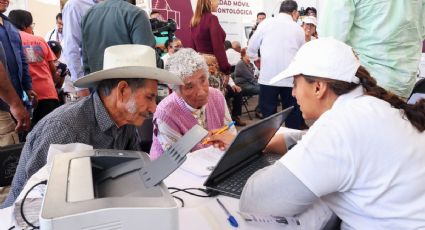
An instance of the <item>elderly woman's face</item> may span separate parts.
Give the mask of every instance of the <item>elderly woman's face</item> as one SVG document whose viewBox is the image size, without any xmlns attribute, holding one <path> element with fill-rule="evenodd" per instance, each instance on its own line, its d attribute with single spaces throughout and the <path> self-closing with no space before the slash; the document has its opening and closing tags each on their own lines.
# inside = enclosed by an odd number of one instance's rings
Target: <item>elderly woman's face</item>
<svg viewBox="0 0 425 230">
<path fill-rule="evenodd" d="M 184 101 L 188 104 L 193 108 L 198 109 L 205 105 L 207 103 L 209 86 L 208 83 L 208 77 L 204 70 L 198 70 L 188 77 L 184 80 L 184 85 L 180 87 L 180 94 Z"/>
</svg>

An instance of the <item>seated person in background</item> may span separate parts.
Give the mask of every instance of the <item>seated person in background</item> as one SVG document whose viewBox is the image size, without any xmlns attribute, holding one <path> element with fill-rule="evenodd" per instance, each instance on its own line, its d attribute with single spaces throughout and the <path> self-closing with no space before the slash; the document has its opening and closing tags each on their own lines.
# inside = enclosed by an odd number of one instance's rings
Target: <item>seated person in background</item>
<svg viewBox="0 0 425 230">
<path fill-rule="evenodd" d="M 181 80 L 167 71 L 156 68 L 156 61 L 155 51 L 150 47 L 142 45 L 120 45 L 110 47 L 105 50 L 103 70 L 92 73 L 75 82 L 76 87 L 96 87 L 96 91 L 75 103 L 66 104 L 43 118 L 35 128 L 29 134 L 21 155 L 11 187 L 10 193 L 2 206 L 7 207 L 13 204 L 29 178 L 46 164 L 47 155 L 50 144 L 84 143 L 90 145 L 95 149 L 140 150 L 140 145 L 137 138 L 136 127 L 141 125 L 150 114 L 155 112 L 156 106 L 157 84 L 158 80 L 165 83 L 180 84 Z M 124 68 L 126 72 L 125 78 L 120 75 Z"/>
<path fill-rule="evenodd" d="M 318 119 L 297 144 L 273 165 L 256 172 L 248 181 L 242 193 L 240 204 L 240 211 L 282 216 L 292 216 L 302 213 L 314 202 L 320 199 L 342 220 L 342 229 L 419 229 L 425 227 L 425 210 L 422 205 L 425 201 L 425 188 L 423 184 L 425 176 L 425 100 L 421 100 L 414 105 L 407 105 L 402 99 L 378 86 L 375 81 L 361 65 L 351 47 L 337 40 L 320 38 L 307 43 L 301 47 L 290 66 L 272 81 L 294 76 L 293 94 L 299 103 L 304 119 Z M 282 153 L 286 151 L 282 135 L 276 135 L 268 146 L 275 145 Z M 219 138 L 219 134 L 210 138 Z"/>
<path fill-rule="evenodd" d="M 260 88 L 260 87 L 257 80 L 254 75 L 255 68 L 254 66 L 251 62 L 247 54 L 246 53 L 246 48 L 241 49 L 241 60 L 237 63 L 234 74 L 234 80 L 237 85 L 242 88 L 242 91 L 244 95 L 255 95 L 259 94 Z"/>
<path fill-rule="evenodd" d="M 218 63 L 216 62 L 214 57 L 208 56 L 203 56 L 207 63 L 209 75 L 208 82 L 209 80 L 209 86 L 220 90 L 225 96 L 226 100 L 232 99 L 232 109 L 231 114 L 236 126 L 245 126 L 246 124 L 240 117 L 242 113 L 242 89 L 237 85 L 235 83 L 233 79 L 219 71 Z"/>
<path fill-rule="evenodd" d="M 243 48 L 241 51 L 241 59 L 235 67 L 234 78 L 235 83 L 242 89 L 242 94 L 247 96 L 258 95 L 260 91 L 260 87 L 258 83 L 258 78 L 254 76 L 255 70 L 255 66 L 251 62 L 246 52 L 247 48 Z M 255 109 L 255 116 L 260 119 L 263 118 L 259 109 L 259 105 L 257 105 Z"/>
<path fill-rule="evenodd" d="M 176 75 L 183 81 L 184 85 L 170 85 L 174 92 L 161 101 L 158 106 L 153 118 L 154 130 L 153 142 L 150 152 L 151 159 L 155 159 L 159 157 L 190 129 L 197 124 L 210 131 L 220 128 L 232 121 L 228 109 L 224 96 L 219 90 L 209 87 L 208 77 L 209 73 L 204 58 L 192 49 L 187 48 L 183 48 L 169 58 L 165 69 Z M 193 151 L 207 147 L 207 146 L 200 143 L 191 150 Z M 233 125 L 229 131 L 235 134 L 236 130 Z"/>
</svg>

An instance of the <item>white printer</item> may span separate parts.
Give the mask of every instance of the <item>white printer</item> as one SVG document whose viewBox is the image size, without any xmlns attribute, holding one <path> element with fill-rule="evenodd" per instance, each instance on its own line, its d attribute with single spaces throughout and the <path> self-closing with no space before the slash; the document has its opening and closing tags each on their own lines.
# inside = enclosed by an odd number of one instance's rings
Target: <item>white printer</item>
<svg viewBox="0 0 425 230">
<path fill-rule="evenodd" d="M 81 152 L 59 154 L 55 156 L 48 181 L 39 219 L 40 229 L 45 230 L 56 229 L 54 230 L 82 229 L 86 230 L 151 229 L 159 230 L 166 229 L 178 229 L 178 206 L 162 181 L 184 162 L 189 151 L 209 133 L 200 126 L 196 125 L 190 130 L 169 149 L 155 161 L 151 161 L 148 155 L 144 152 L 115 150 L 92 150 Z"/>
<path fill-rule="evenodd" d="M 178 229 L 178 206 L 163 183 L 150 188 L 145 187 L 141 173 L 141 169 L 146 162 L 150 162 L 149 157 L 144 152 L 108 150 L 94 150 L 81 153 L 67 153 L 56 156 L 52 168 L 39 221 L 41 229 L 143 229 Z"/>
</svg>

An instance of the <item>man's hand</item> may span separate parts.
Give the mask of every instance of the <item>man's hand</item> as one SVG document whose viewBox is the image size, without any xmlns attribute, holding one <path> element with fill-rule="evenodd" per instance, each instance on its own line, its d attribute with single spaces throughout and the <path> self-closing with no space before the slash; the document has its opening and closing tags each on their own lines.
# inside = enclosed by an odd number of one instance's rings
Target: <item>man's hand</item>
<svg viewBox="0 0 425 230">
<path fill-rule="evenodd" d="M 38 103 L 38 95 L 32 90 L 28 90 L 26 91 L 28 98 L 29 96 L 29 99 L 32 103 L 32 107 L 35 108 L 37 107 Z"/>
<path fill-rule="evenodd" d="M 77 96 L 78 98 L 82 98 L 90 95 L 90 93 L 89 89 L 82 89 L 78 91 L 77 92 Z"/>
<path fill-rule="evenodd" d="M 15 131 L 19 132 L 24 131 L 28 131 L 31 125 L 30 116 L 28 112 L 21 102 L 18 103 L 10 106 L 10 112 L 15 119 L 16 119 L 17 123 L 16 128 L 15 126 Z"/>
<path fill-rule="evenodd" d="M 232 90 L 237 93 L 241 92 L 242 90 L 239 86 L 235 85 L 233 87 L 232 85 Z"/>
</svg>

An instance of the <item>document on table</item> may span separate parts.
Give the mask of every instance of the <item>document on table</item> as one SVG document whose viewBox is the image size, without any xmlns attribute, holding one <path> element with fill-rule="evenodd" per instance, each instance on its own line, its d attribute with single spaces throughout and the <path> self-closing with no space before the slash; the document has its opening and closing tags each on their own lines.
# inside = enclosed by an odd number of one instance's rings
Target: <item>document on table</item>
<svg viewBox="0 0 425 230">
<path fill-rule="evenodd" d="M 181 165 L 181 169 L 182 169 L 190 173 L 200 177 L 205 177 L 209 175 L 217 164 L 220 159 L 223 156 L 224 152 L 211 146 L 206 148 L 195 151 L 187 154 L 187 158 L 185 162 Z"/>
</svg>

